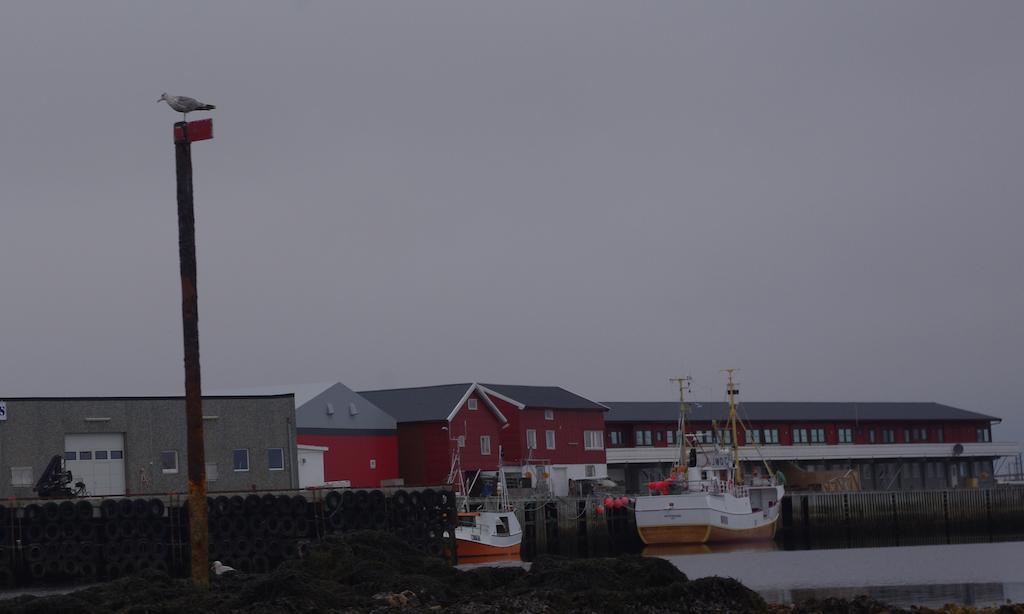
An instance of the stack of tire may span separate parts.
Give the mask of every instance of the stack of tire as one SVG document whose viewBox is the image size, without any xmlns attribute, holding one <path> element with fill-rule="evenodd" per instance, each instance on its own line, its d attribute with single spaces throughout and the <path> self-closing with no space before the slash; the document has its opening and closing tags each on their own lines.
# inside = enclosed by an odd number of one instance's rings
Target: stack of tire
<svg viewBox="0 0 1024 614">
<path fill-rule="evenodd" d="M 16 509 L 3 514 L 11 521 L 5 528 L 4 567 L 0 574 L 5 580 L 12 581 L 18 560 L 9 549 L 11 529 L 20 530 L 22 574 L 30 581 L 36 582 L 75 579 L 97 579 L 99 568 L 98 533 L 92 504 L 86 501 L 66 501 L 59 503 L 31 504 L 25 507 L 19 523 L 16 517 Z"/>
<path fill-rule="evenodd" d="M 0 504 L 0 588 L 13 587 L 15 578 L 14 572 L 15 560 L 15 551 L 12 547 L 14 540 L 14 532 L 17 521 L 16 511 Z"/>
<path fill-rule="evenodd" d="M 142 570 L 151 569 L 165 572 L 169 571 L 169 542 L 172 538 L 168 514 L 164 502 L 159 499 L 141 499 L 122 498 L 104 500 L 100 506 L 99 536 L 101 541 L 103 568 L 104 576 L 110 579 L 130 575 Z"/>
<path fill-rule="evenodd" d="M 449 491 L 429 489 L 419 491 L 398 490 L 391 496 L 388 507 L 388 527 L 391 531 L 418 550 L 431 556 L 446 557 L 454 550 L 454 530 L 457 524 L 457 516 L 453 496 Z"/>
<path fill-rule="evenodd" d="M 382 490 L 346 490 L 344 491 L 331 491 L 324 498 L 324 523 L 328 532 L 336 533 L 357 530 L 384 530 L 388 528 L 387 499 Z"/>
<path fill-rule="evenodd" d="M 247 496 L 219 496 L 208 499 L 208 512 L 210 531 L 209 559 L 245 572 L 265 572 L 274 568 L 283 560 L 297 557 L 309 542 L 310 537 L 315 535 L 312 511 L 308 501 L 301 495 L 280 495 L 266 494 L 262 496 L 251 494 Z"/>
</svg>

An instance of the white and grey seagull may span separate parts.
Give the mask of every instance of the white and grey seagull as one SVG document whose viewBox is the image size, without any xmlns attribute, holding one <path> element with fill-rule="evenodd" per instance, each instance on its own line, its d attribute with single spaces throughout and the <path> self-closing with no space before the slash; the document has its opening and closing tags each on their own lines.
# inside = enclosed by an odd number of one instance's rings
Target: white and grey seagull
<svg viewBox="0 0 1024 614">
<path fill-rule="evenodd" d="M 203 103 L 193 98 L 184 96 L 175 96 L 163 93 L 157 102 L 165 101 L 174 110 L 183 114 L 183 119 L 187 119 L 186 116 L 189 112 L 200 110 L 215 110 L 215 105 Z"/>
</svg>

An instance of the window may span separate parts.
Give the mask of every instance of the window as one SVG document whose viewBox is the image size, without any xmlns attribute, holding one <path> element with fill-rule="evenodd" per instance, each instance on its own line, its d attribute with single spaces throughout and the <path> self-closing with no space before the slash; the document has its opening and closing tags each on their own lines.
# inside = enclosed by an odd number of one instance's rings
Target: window
<svg viewBox="0 0 1024 614">
<path fill-rule="evenodd" d="M 911 430 L 909 429 L 904 429 L 904 442 L 907 443 L 911 442 Z"/>
<path fill-rule="evenodd" d="M 662 439 L 662 433 L 661 431 L 657 431 L 656 433 L 655 431 L 655 437 L 656 441 L 660 443 Z"/>
<path fill-rule="evenodd" d="M 377 467 L 376 459 L 375 458 L 371 458 L 370 460 L 369 458 L 369 468 L 374 471 Z"/>
<path fill-rule="evenodd" d="M 719 432 L 719 441 L 725 444 L 731 444 L 732 440 L 732 434 L 730 430 L 722 429 Z"/>
<path fill-rule="evenodd" d="M 233 452 L 233 470 L 237 472 L 242 472 L 249 471 L 249 449 L 235 449 Z"/>
<path fill-rule="evenodd" d="M 100 451 L 95 451 L 95 459 L 98 460 L 107 460 L 108 458 L 108 451 L 104 450 Z"/>
<path fill-rule="evenodd" d="M 798 428 L 794 428 L 792 432 L 792 444 L 805 444 L 809 442 L 807 429 Z"/>
<path fill-rule="evenodd" d="M 912 432 L 912 436 L 914 441 L 919 442 L 928 442 L 928 428 L 915 428 Z"/>
<path fill-rule="evenodd" d="M 270 471 L 284 470 L 284 463 L 283 448 L 270 448 L 268 451 L 268 467 Z"/>
<path fill-rule="evenodd" d="M 882 439 L 883 443 L 895 443 L 895 431 L 892 429 L 882 429 Z"/>
<path fill-rule="evenodd" d="M 747 444 L 760 444 L 761 440 L 760 436 L 761 432 L 757 429 L 750 429 L 745 432 L 745 436 Z"/>
<path fill-rule="evenodd" d="M 935 428 L 935 438 L 938 443 L 944 443 L 944 431 L 942 427 Z"/>
<path fill-rule="evenodd" d="M 826 443 L 825 433 L 824 429 L 818 428 L 810 429 L 810 442 L 814 444 L 822 444 Z"/>
<path fill-rule="evenodd" d="M 551 450 L 555 449 L 555 430 L 545 430 L 546 449 Z"/>
<path fill-rule="evenodd" d="M 553 421 L 554 419 L 554 413 L 552 409 L 545 409 L 544 412 L 544 419 L 549 421 Z"/>
<path fill-rule="evenodd" d="M 480 451 L 481 455 L 491 455 L 491 443 L 490 436 L 480 436 Z"/>
<path fill-rule="evenodd" d="M 870 429 L 869 431 L 868 429 L 868 437 L 869 443 L 873 444 L 876 443 L 876 432 L 874 429 Z"/>
<path fill-rule="evenodd" d="M 92 460 L 92 452 L 90 451 L 83 451 L 79 452 L 79 460 Z"/>
<path fill-rule="evenodd" d="M 851 428 L 838 428 L 837 433 L 838 443 L 853 443 L 853 432 Z"/>
<path fill-rule="evenodd" d="M 635 433 L 635 441 L 637 446 L 651 446 L 653 442 L 652 441 L 652 430 L 636 430 Z"/>
<path fill-rule="evenodd" d="M 596 469 L 594 465 L 585 465 L 585 477 L 596 477 Z"/>
<path fill-rule="evenodd" d="M 160 452 L 161 469 L 163 474 L 171 474 L 178 473 L 178 453 L 174 449 Z"/>
<path fill-rule="evenodd" d="M 11 486 L 33 486 L 33 474 L 32 467 L 11 467 Z"/>
<path fill-rule="evenodd" d="M 991 440 L 990 430 L 987 428 L 977 428 L 976 431 L 976 442 L 990 442 Z"/>
<path fill-rule="evenodd" d="M 695 438 L 698 442 L 703 443 L 707 443 L 709 444 L 714 442 L 714 435 L 713 431 L 697 431 L 695 434 Z"/>
<path fill-rule="evenodd" d="M 64 455 L 65 461 L 73 461 L 77 459 L 77 453 L 74 451 L 66 451 Z"/>
<path fill-rule="evenodd" d="M 763 429 L 764 441 L 765 444 L 779 444 L 779 433 L 778 429 Z"/>
<path fill-rule="evenodd" d="M 110 459 L 112 460 L 116 460 L 123 459 L 123 451 L 119 450 L 114 450 L 110 451 Z"/>
<path fill-rule="evenodd" d="M 675 431 L 666 431 L 666 443 L 669 445 L 674 445 L 675 443 Z"/>
<path fill-rule="evenodd" d="M 208 482 L 217 481 L 219 477 L 218 468 L 217 463 L 206 463 L 206 478 Z"/>
<path fill-rule="evenodd" d="M 537 431 L 529 428 L 526 432 L 526 444 L 527 449 L 537 449 Z"/>
<path fill-rule="evenodd" d="M 468 401 L 467 405 L 467 409 L 470 411 L 476 411 L 478 408 L 478 400 L 474 398 L 470 398 Z"/>
<path fill-rule="evenodd" d="M 588 450 L 596 450 L 603 449 L 603 431 L 584 431 L 584 447 Z"/>
<path fill-rule="evenodd" d="M 625 440 L 622 432 L 618 431 L 609 432 L 610 443 L 613 445 L 625 445 Z"/>
</svg>

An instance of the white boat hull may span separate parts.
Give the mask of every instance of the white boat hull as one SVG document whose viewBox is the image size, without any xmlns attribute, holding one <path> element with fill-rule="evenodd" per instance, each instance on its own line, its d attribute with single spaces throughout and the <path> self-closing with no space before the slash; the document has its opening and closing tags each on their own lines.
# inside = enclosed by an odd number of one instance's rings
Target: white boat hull
<svg viewBox="0 0 1024 614">
<path fill-rule="evenodd" d="M 737 541 L 765 540 L 773 538 L 779 515 L 780 503 L 784 489 L 780 486 L 744 488 L 740 497 L 728 492 L 717 494 L 703 492 L 637 497 L 635 504 L 635 516 L 638 533 L 645 544 L 680 544 Z"/>
<path fill-rule="evenodd" d="M 460 525 L 455 528 L 457 551 L 459 557 L 493 556 L 498 555 L 518 556 L 521 549 L 522 531 L 514 512 L 479 511 L 460 515 Z"/>
</svg>

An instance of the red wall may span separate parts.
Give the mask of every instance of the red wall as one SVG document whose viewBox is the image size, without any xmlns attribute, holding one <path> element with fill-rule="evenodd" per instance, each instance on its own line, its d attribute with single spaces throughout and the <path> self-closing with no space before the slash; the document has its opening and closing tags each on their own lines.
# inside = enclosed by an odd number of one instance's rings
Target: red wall
<svg viewBox="0 0 1024 614">
<path fill-rule="evenodd" d="M 464 435 L 466 442 L 460 453 L 462 472 L 493 471 L 498 467 L 501 424 L 499 419 L 481 398 L 475 393 L 468 398 L 476 398 L 478 410 L 468 410 L 468 399 L 453 417 L 450 425 L 444 420 L 426 422 L 398 423 L 399 467 L 400 475 L 409 486 L 439 485 L 446 483 L 451 464 L 452 452 L 456 443 L 452 440 Z M 491 440 L 491 450 L 489 455 L 481 454 L 480 436 L 489 436 Z M 443 430 L 447 425 L 450 430 Z"/>
<path fill-rule="evenodd" d="M 382 480 L 399 478 L 398 455 L 398 435 L 307 435 L 301 434 L 296 438 L 299 444 L 322 446 L 330 448 L 324 455 L 324 477 L 326 481 L 350 480 L 353 487 L 370 488 L 379 488 Z M 369 462 L 371 458 L 376 460 L 376 469 L 371 469 Z"/>
<path fill-rule="evenodd" d="M 491 399 L 508 421 L 508 426 L 501 430 L 500 434 L 505 464 L 510 465 L 519 464 L 524 456 L 525 448 L 525 432 L 520 432 L 519 428 L 520 420 L 520 410 L 515 406 L 499 398 L 491 397 Z"/>
<path fill-rule="evenodd" d="M 604 449 L 586 450 L 584 446 L 584 431 L 605 431 L 604 412 L 599 410 L 587 410 L 553 409 L 553 420 L 545 420 L 544 415 L 544 408 L 529 407 L 519 410 L 505 403 L 498 406 L 504 412 L 514 412 L 515 417 L 510 419 L 511 426 L 503 431 L 503 444 L 505 448 L 505 462 L 509 464 L 520 464 L 530 454 L 526 446 L 526 430 L 533 429 L 537 431 L 537 449 L 533 451 L 533 458 L 546 460 L 552 464 L 604 464 L 606 460 Z M 546 449 L 546 430 L 555 430 L 555 450 Z M 501 403 L 499 398 L 495 404 Z"/>
<path fill-rule="evenodd" d="M 406 484 L 412 486 L 438 485 L 446 483 L 450 462 L 448 432 L 441 429 L 447 424 L 443 421 L 398 423 L 398 447 L 399 471 Z"/>
<path fill-rule="evenodd" d="M 465 434 L 467 442 L 461 452 L 461 464 L 464 472 L 476 471 L 478 469 L 485 471 L 495 471 L 499 463 L 499 449 L 502 433 L 502 423 L 483 399 L 474 392 L 467 400 L 451 420 L 450 428 L 453 439 Z M 480 440 L 482 436 L 490 436 L 491 454 L 481 454 L 481 444 Z M 477 399 L 477 409 L 472 411 L 468 409 L 469 399 Z"/>
</svg>

